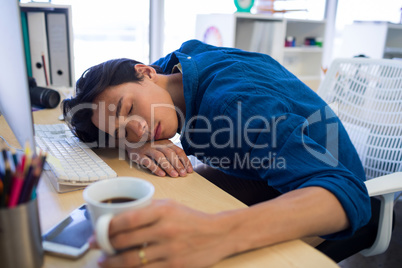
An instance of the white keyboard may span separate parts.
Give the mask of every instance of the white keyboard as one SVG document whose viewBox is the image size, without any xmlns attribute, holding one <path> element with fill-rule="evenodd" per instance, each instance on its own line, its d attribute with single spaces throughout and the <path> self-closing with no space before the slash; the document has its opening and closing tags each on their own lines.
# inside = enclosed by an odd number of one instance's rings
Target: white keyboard
<svg viewBox="0 0 402 268">
<path fill-rule="evenodd" d="M 38 147 L 49 154 L 47 162 L 57 179 L 58 184 L 74 186 L 84 186 L 98 180 L 117 177 L 117 174 L 97 155 L 84 143 L 74 136 L 65 124 L 39 125 L 35 124 L 35 139 Z"/>
</svg>

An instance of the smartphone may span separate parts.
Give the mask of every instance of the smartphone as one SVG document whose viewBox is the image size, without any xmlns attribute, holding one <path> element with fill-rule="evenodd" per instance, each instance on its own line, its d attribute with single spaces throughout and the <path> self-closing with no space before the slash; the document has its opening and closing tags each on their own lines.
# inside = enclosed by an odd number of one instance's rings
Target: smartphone
<svg viewBox="0 0 402 268">
<path fill-rule="evenodd" d="M 89 216 L 85 204 L 74 210 L 74 211 L 67 217 L 45 233 L 42 237 L 42 244 L 45 251 L 51 254 L 71 258 L 77 258 L 83 255 L 88 250 L 89 246 L 88 239 L 93 234 L 93 230 Z"/>
</svg>

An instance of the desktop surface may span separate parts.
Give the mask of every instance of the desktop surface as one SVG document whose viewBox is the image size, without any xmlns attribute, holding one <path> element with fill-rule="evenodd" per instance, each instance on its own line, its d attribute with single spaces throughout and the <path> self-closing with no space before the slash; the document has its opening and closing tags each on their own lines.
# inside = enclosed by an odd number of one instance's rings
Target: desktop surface
<svg viewBox="0 0 402 268">
<path fill-rule="evenodd" d="M 114 169 L 119 176 L 127 176 L 138 177 L 150 181 L 155 187 L 155 199 L 170 198 L 195 209 L 209 213 L 215 213 L 226 210 L 245 208 L 244 204 L 220 189 L 196 173 L 193 173 L 181 178 L 157 177 L 144 170 L 131 165 L 127 160 L 118 160 L 118 149 L 96 149 L 95 151 L 108 165 Z M 213 267 L 279 267 L 338 267 L 334 262 L 311 246 L 300 240 L 295 240 L 240 254 L 229 258 L 220 262 Z M 45 171 L 40 181 L 37 192 L 39 204 L 39 210 L 42 234 L 64 218 L 77 207 L 84 203 L 81 190 L 60 194 L 56 192 L 49 180 L 48 176 L 52 176 L 51 171 Z M 77 260 L 65 259 L 45 254 L 44 267 L 97 267 L 97 260 L 102 253 L 98 250 L 90 250 L 86 255 Z M 56 108 L 51 110 L 43 110 L 34 112 L 34 124 L 52 124 L 57 123 L 60 110 Z M 6 138 L 9 143 L 16 146 L 17 142 L 4 120 L 0 116 L 0 135 Z"/>
</svg>

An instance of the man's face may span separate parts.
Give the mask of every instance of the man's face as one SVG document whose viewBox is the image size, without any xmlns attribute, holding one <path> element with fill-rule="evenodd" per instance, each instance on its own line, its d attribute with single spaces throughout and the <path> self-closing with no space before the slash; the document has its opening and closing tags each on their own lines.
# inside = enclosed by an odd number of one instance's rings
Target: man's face
<svg viewBox="0 0 402 268">
<path fill-rule="evenodd" d="M 133 143 L 155 140 L 168 139 L 174 136 L 178 127 L 178 119 L 171 96 L 165 89 L 159 86 L 146 76 L 144 80 L 138 83 L 131 82 L 109 87 L 97 97 L 94 101 L 97 107 L 95 110 L 91 120 L 98 128 L 116 138 L 122 138 L 126 137 L 127 141 Z"/>
</svg>

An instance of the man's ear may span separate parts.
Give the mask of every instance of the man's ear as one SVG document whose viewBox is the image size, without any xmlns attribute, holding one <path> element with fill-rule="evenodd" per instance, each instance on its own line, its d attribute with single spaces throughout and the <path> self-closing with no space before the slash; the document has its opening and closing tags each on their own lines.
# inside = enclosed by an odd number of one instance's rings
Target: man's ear
<svg viewBox="0 0 402 268">
<path fill-rule="evenodd" d="M 135 71 L 138 73 L 151 79 L 153 79 L 155 78 L 157 73 L 156 72 L 154 68 L 150 66 L 142 64 L 136 64 L 134 67 Z"/>
</svg>

